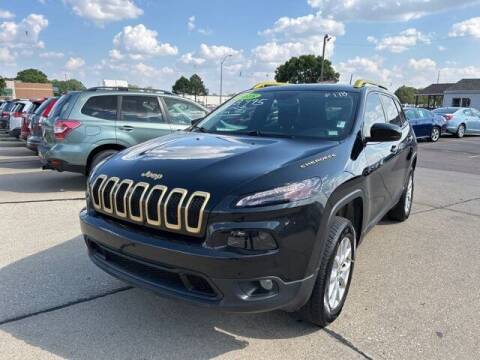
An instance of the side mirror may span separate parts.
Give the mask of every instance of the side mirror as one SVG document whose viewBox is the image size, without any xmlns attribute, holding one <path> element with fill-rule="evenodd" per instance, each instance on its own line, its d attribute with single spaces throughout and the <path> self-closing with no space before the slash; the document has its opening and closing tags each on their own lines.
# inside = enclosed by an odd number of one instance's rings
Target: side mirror
<svg viewBox="0 0 480 360">
<path fill-rule="evenodd" d="M 401 139 L 402 135 L 402 131 L 400 127 L 396 125 L 388 123 L 376 123 L 372 125 L 370 130 L 371 136 L 367 138 L 367 142 L 380 142 L 397 141 Z"/>
</svg>

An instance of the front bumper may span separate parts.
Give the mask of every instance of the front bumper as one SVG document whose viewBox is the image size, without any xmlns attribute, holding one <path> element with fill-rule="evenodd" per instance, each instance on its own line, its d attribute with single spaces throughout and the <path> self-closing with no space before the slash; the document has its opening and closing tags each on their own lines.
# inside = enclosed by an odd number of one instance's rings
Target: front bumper
<svg viewBox="0 0 480 360">
<path fill-rule="evenodd" d="M 85 209 L 80 214 L 81 228 L 87 245 L 90 258 L 96 265 L 108 273 L 132 285 L 148 289 L 167 297 L 185 300 L 196 304 L 219 308 L 234 312 L 258 312 L 282 309 L 289 311 L 297 310 L 307 302 L 315 282 L 315 272 L 294 280 L 286 280 L 278 275 L 278 268 L 282 266 L 286 268 L 292 267 L 294 260 L 279 265 L 279 249 L 259 254 L 242 254 L 206 248 L 199 242 L 194 242 L 178 240 L 174 241 L 144 232 L 131 229 L 107 218 L 91 214 Z M 259 280 L 271 280 L 274 285 L 272 290 L 267 291 L 259 286 Z"/>
</svg>

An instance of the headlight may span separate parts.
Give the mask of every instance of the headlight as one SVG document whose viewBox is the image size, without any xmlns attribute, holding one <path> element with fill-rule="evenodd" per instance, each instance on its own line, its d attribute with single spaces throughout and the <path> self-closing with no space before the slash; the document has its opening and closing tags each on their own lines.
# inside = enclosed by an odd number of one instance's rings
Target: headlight
<svg viewBox="0 0 480 360">
<path fill-rule="evenodd" d="M 251 207 L 278 204 L 302 200 L 310 197 L 316 194 L 321 189 L 321 180 L 318 178 L 312 178 L 294 183 L 246 196 L 239 200 L 236 204 L 237 207 Z"/>
</svg>

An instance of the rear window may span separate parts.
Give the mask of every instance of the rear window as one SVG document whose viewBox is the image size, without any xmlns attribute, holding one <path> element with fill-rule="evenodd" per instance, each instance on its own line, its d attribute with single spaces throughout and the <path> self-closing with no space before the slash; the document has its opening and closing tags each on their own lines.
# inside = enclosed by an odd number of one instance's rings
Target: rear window
<svg viewBox="0 0 480 360">
<path fill-rule="evenodd" d="M 94 96 L 90 97 L 82 108 L 80 113 L 93 117 L 109 120 L 117 120 L 117 106 L 118 96 L 114 95 L 106 95 L 104 96 Z"/>
<path fill-rule="evenodd" d="M 53 99 L 47 99 L 35 109 L 34 113 L 37 114 L 41 114 L 48 105 Z"/>
<path fill-rule="evenodd" d="M 60 97 L 50 112 L 49 117 L 55 118 L 58 117 L 65 118 L 72 105 L 75 98 L 74 95 L 76 93 L 69 93 L 71 94 L 66 94 Z"/>
</svg>

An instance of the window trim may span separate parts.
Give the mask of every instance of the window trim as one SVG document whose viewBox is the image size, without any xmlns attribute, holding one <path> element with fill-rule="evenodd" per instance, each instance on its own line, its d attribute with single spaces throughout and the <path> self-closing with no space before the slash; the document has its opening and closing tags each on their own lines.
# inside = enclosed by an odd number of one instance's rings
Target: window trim
<svg viewBox="0 0 480 360">
<path fill-rule="evenodd" d="M 377 96 L 381 106 L 383 115 L 384 115 L 384 123 L 387 123 L 387 118 L 385 112 L 385 111 L 381 98 L 380 99 L 381 92 L 373 91 L 371 91 L 366 94 L 362 117 L 362 123 L 361 128 L 362 132 L 362 136 L 364 139 L 368 138 L 365 127 L 365 116 L 367 108 L 368 98 L 371 95 L 375 95 Z"/>
<path fill-rule="evenodd" d="M 401 114 L 401 111 L 399 111 L 397 105 L 396 106 L 396 101 L 393 97 L 388 94 L 382 93 L 380 93 L 380 99 L 384 110 L 385 120 L 387 120 L 386 106 L 383 99 L 381 98 L 383 97 L 391 99 L 398 114 L 402 123 L 401 125 L 393 124 L 399 126 L 402 130 L 406 125 L 406 121 L 405 123 L 404 119 Z M 390 120 L 385 123 L 390 124 L 391 124 Z"/>
<path fill-rule="evenodd" d="M 170 122 L 167 116 L 162 102 L 160 97 L 159 96 L 144 94 L 120 94 L 122 95 L 118 95 L 118 104 L 117 117 L 117 121 L 126 121 L 126 122 L 130 121 L 134 122 L 131 120 L 123 120 L 121 115 L 122 115 L 123 110 L 122 112 L 123 97 L 126 96 L 138 96 L 156 98 L 159 105 L 160 111 L 162 117 L 165 121 L 153 123 L 154 124 L 165 124 L 170 125 Z M 153 124 L 151 123 L 153 122 L 141 122 L 143 123 Z"/>
</svg>

